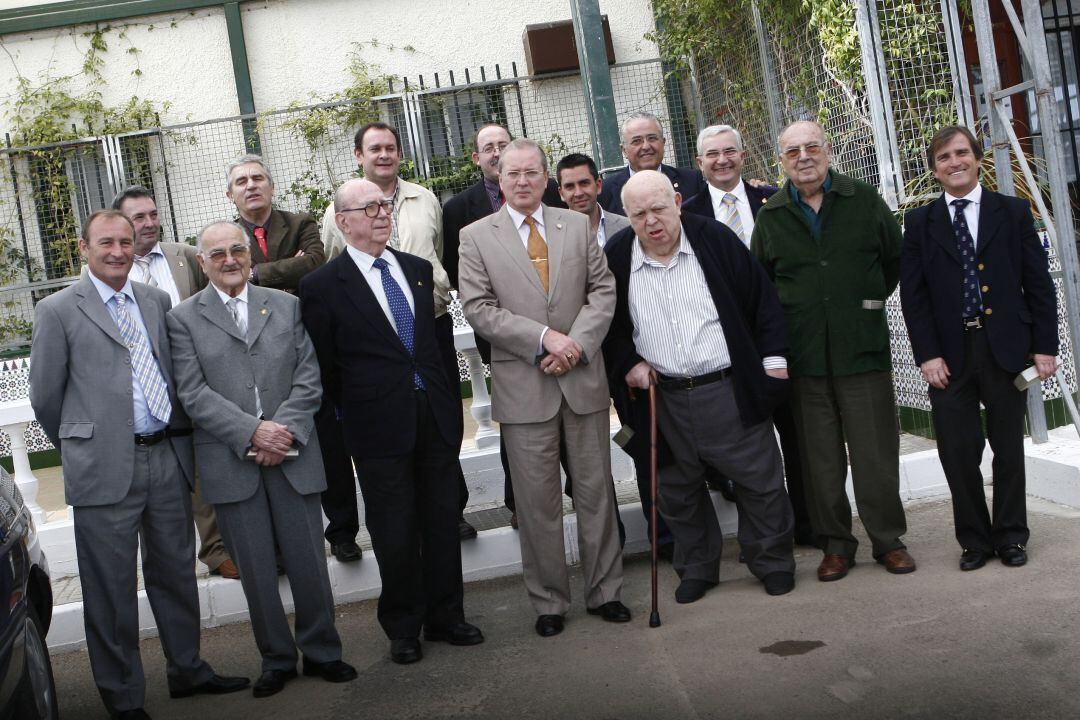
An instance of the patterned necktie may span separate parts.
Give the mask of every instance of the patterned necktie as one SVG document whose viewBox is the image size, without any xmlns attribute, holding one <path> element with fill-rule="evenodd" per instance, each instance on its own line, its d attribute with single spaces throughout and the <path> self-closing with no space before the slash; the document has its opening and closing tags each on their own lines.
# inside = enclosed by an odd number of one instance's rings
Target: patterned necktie
<svg viewBox="0 0 1080 720">
<path fill-rule="evenodd" d="M 530 230 L 527 245 L 527 251 L 540 280 L 545 292 L 549 291 L 549 281 L 548 248 L 538 229 L 534 217 L 528 216 L 524 219 Z"/>
<path fill-rule="evenodd" d="M 385 259 L 380 257 L 375 260 L 373 266 L 380 270 L 383 289 L 392 314 L 398 335 L 410 355 L 415 359 L 414 336 L 414 318 L 406 297 L 401 288 L 391 275 L 389 265 Z M 418 373 L 414 372 L 414 382 L 416 388 L 425 389 L 425 385 Z"/>
<path fill-rule="evenodd" d="M 723 221 L 736 235 L 741 241 L 745 243 L 744 233 L 737 205 L 737 197 L 731 193 L 726 193 L 722 199 L 722 203 L 726 208 L 726 216 Z"/>
<path fill-rule="evenodd" d="M 266 232 L 265 227 L 255 227 L 252 231 L 265 259 L 269 261 L 269 257 Z"/>
<path fill-rule="evenodd" d="M 962 281 L 962 296 L 963 318 L 973 317 L 982 313 L 982 305 L 975 259 L 975 244 L 966 222 L 964 209 L 971 201 L 964 199 L 958 199 L 951 202 L 955 209 L 952 225 L 961 259 L 963 276 Z"/>
<path fill-rule="evenodd" d="M 118 291 L 114 296 L 116 307 L 116 321 L 122 337 L 129 350 L 133 371 L 141 387 L 150 412 L 158 420 L 167 423 L 171 416 L 171 405 L 168 395 L 168 389 L 157 363 L 151 352 L 147 341 L 128 312 L 126 305 L 126 296 Z"/>
<path fill-rule="evenodd" d="M 155 256 L 152 253 L 142 257 L 135 257 L 134 264 L 139 268 L 141 275 L 137 280 L 152 287 L 159 287 L 158 283 L 151 273 L 151 266 Z"/>
<path fill-rule="evenodd" d="M 247 340 L 248 328 L 246 313 L 242 312 L 240 305 L 240 300 L 237 296 L 228 300 L 226 306 L 245 341 Z M 256 415 L 262 419 L 263 414 L 258 387 L 255 387 L 255 393 Z"/>
</svg>

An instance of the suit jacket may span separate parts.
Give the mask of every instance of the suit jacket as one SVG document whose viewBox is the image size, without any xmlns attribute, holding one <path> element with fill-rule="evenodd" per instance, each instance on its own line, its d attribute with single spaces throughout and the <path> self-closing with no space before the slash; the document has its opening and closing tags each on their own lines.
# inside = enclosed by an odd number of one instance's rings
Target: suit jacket
<svg viewBox="0 0 1080 720">
<path fill-rule="evenodd" d="M 700 192 L 682 203 L 681 209 L 684 214 L 688 213 L 716 219 L 713 208 L 712 199 L 707 182 Z M 766 186 L 756 187 L 744 181 L 744 187 L 751 210 L 752 216 L 756 219 L 761 208 L 769 198 L 779 190 L 774 186 Z"/>
<path fill-rule="evenodd" d="M 585 214 L 543 206 L 543 214 L 549 261 L 549 292 L 545 292 L 506 207 L 461 231 L 461 262 L 460 289 L 465 317 L 478 334 L 490 340 L 492 347 L 492 415 L 496 421 L 514 423 L 543 422 L 557 413 L 564 397 L 574 413 L 583 414 L 605 410 L 610 404 L 601 345 L 610 324 L 615 302 L 614 281 Z M 585 353 L 577 367 L 564 375 L 547 375 L 538 368 L 537 349 L 545 326 L 567 334 L 581 344 Z"/>
<path fill-rule="evenodd" d="M 1056 293 L 1049 274 L 1047 256 L 1035 231 L 1028 201 L 1003 195 L 984 188 L 980 202 L 976 254 L 978 277 L 983 296 L 985 331 L 993 356 L 1001 368 L 1010 373 L 1021 372 L 1031 353 L 1054 355 L 1058 353 Z M 931 203 L 906 213 L 900 284 L 902 306 L 916 364 L 941 356 L 954 376 L 964 368 L 964 332 L 962 328 L 962 268 L 949 209 L 943 195 Z"/>
<path fill-rule="evenodd" d="M 679 168 L 661 164 L 658 170 L 670 179 L 675 189 L 684 199 L 696 195 L 704 189 L 706 184 L 699 170 Z M 630 178 L 629 167 L 620 170 L 604 178 L 602 191 L 597 200 L 605 210 L 619 214 L 626 215 L 622 204 L 621 195 L 622 188 Z"/>
<path fill-rule="evenodd" d="M 72 285 L 40 301 L 36 306 L 31 355 L 30 399 L 35 415 L 52 444 L 60 451 L 63 464 L 66 502 L 75 507 L 113 504 L 125 498 L 133 479 L 135 454 L 131 356 L 117 326 L 89 277 L 83 277 Z M 170 429 L 186 429 L 191 425 L 176 397 L 171 350 L 166 327 L 166 314 L 171 302 L 166 292 L 137 282 L 131 285 L 150 340 L 152 350 L 167 384 L 172 405 Z M 191 436 L 169 438 L 189 486 L 194 482 Z"/>
<path fill-rule="evenodd" d="M 417 416 L 413 372 L 420 374 L 441 437 L 455 447 L 460 446 L 463 430 L 461 407 L 456 390 L 452 392 L 436 337 L 433 298 L 433 272 L 431 264 L 419 257 L 388 249 L 399 261 L 414 297 L 414 356 L 410 356 L 352 257 L 346 252 L 302 280 L 300 288 L 302 316 L 317 352 L 325 393 L 325 401 L 340 410 L 346 449 L 351 455 L 371 458 L 401 456 L 412 452 L 416 445 Z"/>
<path fill-rule="evenodd" d="M 624 229 L 631 226 L 629 220 L 623 215 L 605 211 L 604 216 L 606 246 L 614 236 Z"/>
<path fill-rule="evenodd" d="M 293 213 L 273 208 L 267 223 L 267 240 L 268 254 L 264 255 L 257 241 L 249 235 L 252 258 L 259 286 L 279 289 L 295 293 L 301 278 L 324 263 L 326 255 L 316 222 L 309 213 Z"/>
<path fill-rule="evenodd" d="M 744 426 L 749 428 L 770 418 L 775 407 L 787 398 L 790 381 L 767 376 L 762 365 L 762 357 L 788 355 L 786 323 L 777 293 L 761 265 L 753 258 L 731 230 L 716 221 L 684 213 L 682 224 L 705 278 L 722 326 L 731 359 L 736 403 Z M 614 318 L 604 345 L 604 353 L 609 365 L 613 396 L 626 391 L 625 376 L 643 358 L 637 353 L 633 339 L 634 329 L 629 307 L 629 289 L 632 246 L 638 239 L 631 228 L 622 232 L 608 243 L 606 254 L 616 282 L 617 300 Z M 647 405 L 645 394 L 639 393 L 638 403 Z"/>
<path fill-rule="evenodd" d="M 246 500 L 256 492 L 261 478 L 261 467 L 245 456 L 260 420 L 256 410 L 254 387 L 258 388 L 264 418 L 287 426 L 299 447 L 299 456 L 287 459 L 279 466 L 292 486 L 300 495 L 323 491 L 327 487 L 317 437 L 313 432 L 314 414 L 320 404 L 322 392 L 314 349 L 302 324 L 298 300 L 284 292 L 248 285 L 248 332 L 246 341 L 212 284 L 171 311 L 168 316 L 179 399 L 194 423 L 194 439 L 201 494 L 206 503 L 217 504 Z"/>
<path fill-rule="evenodd" d="M 159 246 L 166 258 L 181 300 L 186 299 L 207 286 L 208 280 L 197 260 L 197 253 L 195 247 L 186 243 L 179 243 L 159 242 Z"/>
</svg>

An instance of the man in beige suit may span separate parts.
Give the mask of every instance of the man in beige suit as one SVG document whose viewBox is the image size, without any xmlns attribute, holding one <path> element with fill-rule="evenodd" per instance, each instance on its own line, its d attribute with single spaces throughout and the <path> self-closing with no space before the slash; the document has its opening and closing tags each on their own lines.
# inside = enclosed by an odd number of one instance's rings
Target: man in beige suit
<svg viewBox="0 0 1080 720">
<path fill-rule="evenodd" d="M 559 458 L 560 440 L 565 440 L 569 470 L 575 479 L 574 492 L 588 612 L 611 622 L 629 622 L 630 612 L 619 600 L 622 582 L 622 562 L 616 522 L 616 505 L 610 473 L 609 398 L 601 346 L 615 310 L 615 284 L 585 215 L 544 206 L 541 202 L 548 179 L 547 158 L 534 140 L 520 139 L 511 142 L 500 156 L 500 186 L 506 202 L 501 210 L 461 230 L 459 284 L 466 319 L 492 346 L 493 418 L 501 424 L 503 441 L 507 448 L 518 512 L 524 580 L 537 615 L 536 630 L 543 638 L 561 633 L 570 602 L 564 543 Z"/>
</svg>

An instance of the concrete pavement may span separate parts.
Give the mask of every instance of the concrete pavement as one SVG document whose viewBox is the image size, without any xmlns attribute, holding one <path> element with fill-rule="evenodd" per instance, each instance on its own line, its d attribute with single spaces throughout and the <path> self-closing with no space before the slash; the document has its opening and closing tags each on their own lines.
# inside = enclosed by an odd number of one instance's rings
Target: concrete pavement
<svg viewBox="0 0 1080 720">
<path fill-rule="evenodd" d="M 1005 568 L 996 561 L 973 573 L 960 573 L 948 501 L 935 501 L 909 506 L 907 543 L 920 568 L 909 576 L 891 576 L 874 563 L 864 542 L 850 576 L 836 583 L 819 583 L 814 573 L 821 554 L 799 548 L 796 590 L 774 599 L 735 561 L 736 543 L 727 542 L 721 585 L 693 606 L 673 603 L 676 579 L 669 565 L 661 565 L 661 628 L 649 629 L 649 563 L 644 554 L 627 559 L 624 600 L 635 614 L 630 625 L 609 625 L 583 611 L 579 570 L 572 573 L 575 604 L 562 635 L 542 640 L 532 630 L 533 617 L 519 576 L 466 585 L 467 618 L 484 629 L 488 642 L 468 649 L 424 642 L 424 661 L 404 668 L 388 661 L 388 643 L 376 624 L 374 600 L 339 606 L 338 626 L 345 643 L 345 659 L 358 667 L 360 679 L 340 686 L 302 677 L 273 698 L 254 700 L 248 692 L 213 698 L 168 699 L 162 654 L 156 637 L 142 642 L 148 685 L 146 709 L 155 718 L 245 719 L 294 718 L 439 718 L 649 720 L 713 718 L 1078 718 L 1080 707 L 1080 511 L 1030 498 L 1030 563 L 1022 569 Z M 53 658 L 62 718 L 106 718 L 90 674 L 85 649 Z M 203 654 L 220 673 L 258 675 L 259 660 L 248 625 L 244 623 L 203 631 Z"/>
</svg>

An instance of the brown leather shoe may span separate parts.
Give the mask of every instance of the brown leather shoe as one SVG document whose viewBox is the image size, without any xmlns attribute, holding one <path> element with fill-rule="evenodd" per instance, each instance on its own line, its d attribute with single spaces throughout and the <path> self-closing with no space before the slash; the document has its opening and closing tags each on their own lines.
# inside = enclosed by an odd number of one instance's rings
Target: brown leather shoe
<svg viewBox="0 0 1080 720">
<path fill-rule="evenodd" d="M 218 575 L 226 579 L 240 580 L 240 575 L 238 569 L 233 561 L 227 558 L 216 568 L 210 571 L 210 575 Z"/>
<path fill-rule="evenodd" d="M 884 565 L 887 571 L 894 574 L 904 574 L 916 571 L 916 564 L 914 560 L 904 548 L 899 548 L 888 552 L 876 559 L 878 563 Z"/>
<path fill-rule="evenodd" d="M 826 554 L 820 564 L 817 571 L 819 581 L 827 582 L 838 580 L 845 577 L 850 569 L 855 563 L 854 558 L 850 558 L 846 556 L 837 554 Z"/>
</svg>

